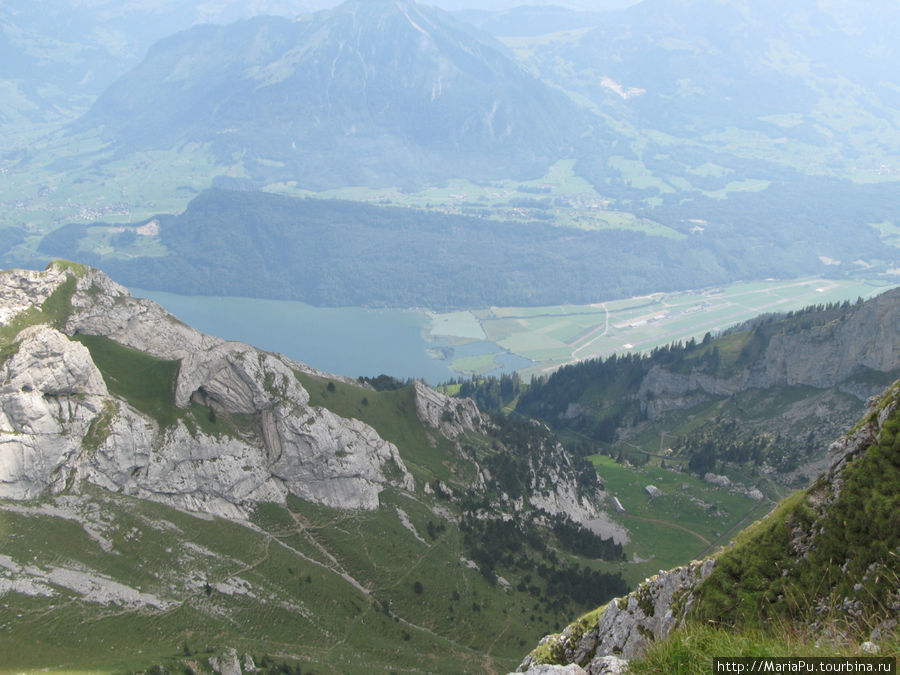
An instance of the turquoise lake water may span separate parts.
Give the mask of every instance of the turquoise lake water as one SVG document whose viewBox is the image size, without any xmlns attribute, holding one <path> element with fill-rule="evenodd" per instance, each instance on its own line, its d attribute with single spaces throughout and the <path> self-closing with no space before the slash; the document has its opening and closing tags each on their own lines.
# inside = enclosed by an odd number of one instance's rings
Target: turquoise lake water
<svg viewBox="0 0 900 675">
<path fill-rule="evenodd" d="M 401 379 L 416 378 L 436 384 L 455 376 L 445 361 L 432 358 L 426 350 L 432 346 L 423 335 L 430 321 L 424 312 L 410 310 L 347 308 L 318 308 L 300 302 L 227 297 L 186 296 L 131 288 L 133 296 L 149 298 L 189 325 L 203 332 L 230 340 L 242 341 L 268 351 L 277 352 L 327 372 L 353 377 L 388 374 Z"/>
</svg>

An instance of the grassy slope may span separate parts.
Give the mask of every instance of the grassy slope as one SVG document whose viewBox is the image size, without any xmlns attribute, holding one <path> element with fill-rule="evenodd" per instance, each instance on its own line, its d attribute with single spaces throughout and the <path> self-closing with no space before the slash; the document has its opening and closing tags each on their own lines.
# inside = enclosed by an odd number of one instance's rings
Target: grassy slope
<svg viewBox="0 0 900 675">
<path fill-rule="evenodd" d="M 620 499 L 626 509 L 626 514 L 612 514 L 613 518 L 628 528 L 631 540 L 624 550 L 636 561 L 625 567 L 624 573 L 632 587 L 660 569 L 667 569 L 704 555 L 749 517 L 757 517 L 771 506 L 771 502 L 757 502 L 742 494 L 708 484 L 691 475 L 651 466 L 628 468 L 604 456 L 596 455 L 591 458 L 608 490 Z M 644 488 L 651 484 L 660 489 L 664 495 L 652 498 Z"/>
<path fill-rule="evenodd" d="M 560 625 L 567 615 L 588 608 L 571 599 L 553 606 L 546 580 L 499 561 L 495 571 L 510 581 L 510 588 L 489 580 L 462 560 L 470 555 L 456 521 L 459 507 L 443 498 L 384 491 L 380 509 L 370 512 L 338 511 L 291 499 L 287 507 L 268 504 L 256 509 L 253 528 L 230 522 L 196 517 L 156 504 L 115 496 L 91 487 L 77 509 L 90 523 L 87 527 L 46 510 L 54 500 L 25 505 L 44 511 L 23 513 L 17 503 L 0 504 L 0 550 L 17 564 L 87 570 L 170 602 L 169 608 L 104 606 L 53 584 L 59 595 L 45 599 L 8 591 L 0 604 L 0 648 L 4 668 L 87 668 L 105 671 L 131 671 L 155 664 L 198 663 L 232 645 L 241 652 L 297 662 L 316 672 L 506 672 L 516 666 L 526 646 Z M 465 485 L 474 475 L 472 465 L 455 446 L 417 422 L 411 388 L 384 392 L 299 374 L 315 403 L 368 422 L 397 446 L 420 486 L 437 479 L 453 486 Z M 209 433 L 227 433 L 233 420 L 220 413 L 212 421 L 198 405 L 185 412 L 173 407 L 171 384 L 178 363 L 161 361 L 103 338 L 83 337 L 114 395 L 157 419 L 161 425 L 182 422 Z M 490 453 L 490 439 L 473 435 L 464 439 L 465 452 Z M 605 565 L 555 548 L 561 560 L 596 569 Z"/>
<path fill-rule="evenodd" d="M 889 415 L 874 443 L 850 459 L 841 476 L 842 487 L 836 499 L 829 498 L 830 486 L 823 476 L 808 490 L 800 491 L 781 501 L 769 515 L 742 531 L 728 549 L 720 552 L 713 572 L 695 591 L 696 599 L 685 624 L 663 641 L 651 644 L 644 654 L 630 663 L 630 672 L 640 675 L 655 673 L 682 673 L 690 675 L 709 673 L 714 656 L 768 656 L 871 656 L 859 646 L 865 639 L 877 640 L 881 656 L 900 657 L 900 628 L 889 623 L 896 618 L 900 567 L 900 407 Z M 865 419 L 872 421 L 887 404 L 900 398 L 900 382 L 890 387 L 878 408 Z M 581 617 L 569 627 L 587 627 L 595 621 L 602 607 Z M 548 663 L 557 661 L 547 646 L 532 653 Z M 876 635 L 871 632 L 887 618 L 888 622 Z"/>
<path fill-rule="evenodd" d="M 88 668 L 103 671 L 129 671 L 181 659 L 187 651 L 205 658 L 229 646 L 254 654 L 295 660 L 318 672 L 373 672 L 423 670 L 431 672 L 505 672 L 515 666 L 524 647 L 549 629 L 548 620 L 530 620 L 524 613 L 533 612 L 531 598 L 524 594 L 508 594 L 459 562 L 462 552 L 459 533 L 452 526 L 432 540 L 425 532 L 434 515 L 411 499 L 389 494 L 382 509 L 371 513 L 338 512 L 294 501 L 290 510 L 273 506 L 263 507 L 254 519 L 263 532 L 226 521 L 201 519 L 165 507 L 93 491 L 84 510 L 100 514 L 112 548 L 107 553 L 78 523 L 47 515 L 27 515 L 0 507 L 0 536 L 4 554 L 21 564 L 91 570 L 129 586 L 176 602 L 170 609 L 105 607 L 63 590 L 56 598 L 29 597 L 12 592 L 4 595 L 0 610 L 0 651 L 4 656 L 0 672 L 31 668 Z M 426 542 L 416 539 L 397 518 L 396 506 L 402 507 Z M 246 594 L 229 595 L 225 585 L 246 588 Z M 363 593 L 341 575 L 353 577 L 369 590 Z"/>
<path fill-rule="evenodd" d="M 692 624 L 672 634 L 667 640 L 650 647 L 644 656 L 631 662 L 629 672 L 633 675 L 653 675 L 663 673 L 677 673 L 681 675 L 706 675 L 711 672 L 714 657 L 872 657 L 870 653 L 864 651 L 858 642 L 826 639 L 820 634 L 802 631 L 788 624 L 766 631 L 751 629 L 737 631 L 696 624 Z M 899 658 L 900 654 L 900 634 L 896 631 L 881 641 L 879 656 Z"/>
<path fill-rule="evenodd" d="M 740 625 L 757 625 L 789 619 L 829 618 L 859 630 L 870 616 L 882 616 L 896 610 L 890 606 L 890 594 L 896 592 L 900 578 L 900 433 L 900 411 L 894 410 L 885 422 L 873 444 L 849 460 L 840 477 L 842 485 L 836 500 L 831 503 L 831 487 L 823 475 L 808 489 L 783 502 L 775 512 L 752 529 L 742 533 L 735 545 L 720 556 L 719 564 L 699 590 L 694 614 L 695 618 Z M 893 385 L 887 398 L 896 400 L 900 387 Z"/>
<path fill-rule="evenodd" d="M 194 435 L 199 431 L 209 435 L 225 435 L 244 438 L 250 438 L 258 434 L 256 420 L 252 415 L 222 412 L 217 413 L 207 406 L 193 401 L 187 409 L 178 408 L 175 403 L 175 385 L 180 365 L 178 361 L 160 359 L 101 336 L 78 334 L 71 338 L 86 346 L 103 377 L 110 393 L 128 402 L 132 407 L 154 419 L 160 428 L 170 427 L 182 421 Z"/>
</svg>

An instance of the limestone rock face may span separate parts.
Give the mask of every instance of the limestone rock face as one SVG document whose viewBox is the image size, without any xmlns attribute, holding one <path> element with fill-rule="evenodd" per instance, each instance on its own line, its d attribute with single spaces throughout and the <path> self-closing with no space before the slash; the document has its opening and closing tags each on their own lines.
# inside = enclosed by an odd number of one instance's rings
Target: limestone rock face
<svg viewBox="0 0 900 675">
<path fill-rule="evenodd" d="M 653 366 L 642 381 L 638 393 L 641 404 L 650 419 L 655 419 L 667 411 L 687 409 L 702 403 L 709 396 L 729 396 L 743 390 L 746 378 L 739 375 L 729 379 L 723 379 L 704 373 L 693 372 L 685 374 L 672 372 L 659 366 Z"/>
<path fill-rule="evenodd" d="M 281 454 L 272 458 L 271 472 L 280 479 L 290 492 L 310 501 L 336 507 L 351 505 L 356 508 L 375 509 L 378 505 L 378 495 L 385 483 L 392 482 L 408 490 L 414 490 L 414 481 L 404 465 L 396 446 L 381 439 L 371 427 L 355 419 L 343 419 L 324 409 L 315 409 L 306 421 L 297 416 L 276 412 L 274 422 Z"/>
<path fill-rule="evenodd" d="M 585 675 L 585 670 L 575 664 L 561 665 L 551 665 L 539 664 L 533 666 L 524 672 L 528 675 Z"/>
<path fill-rule="evenodd" d="M 253 504 L 264 501 L 283 503 L 288 492 L 280 481 L 274 479 L 266 463 L 264 449 L 240 439 L 193 434 L 182 424 L 161 432 L 145 418 L 123 405 L 112 421 L 109 436 L 96 451 L 83 458 L 74 468 L 74 475 L 78 481 L 86 481 L 113 491 L 162 502 L 181 508 L 236 519 L 246 518 Z M 359 506 L 354 502 L 347 507 Z"/>
<path fill-rule="evenodd" d="M 438 430 L 448 438 L 453 439 L 463 433 L 482 430 L 488 426 L 489 422 L 479 410 L 475 402 L 470 399 L 457 399 L 451 398 L 431 389 L 420 382 L 414 382 L 416 412 L 419 420 Z"/>
<path fill-rule="evenodd" d="M 72 312 L 66 321 L 65 332 L 69 334 L 81 333 L 105 336 L 119 343 L 160 358 L 169 359 L 180 359 L 198 350 L 206 350 L 225 341 L 203 334 L 181 322 L 151 300 L 132 298 L 126 288 L 116 283 L 100 271 L 88 268 L 76 281 L 76 291 L 71 300 Z"/>
<path fill-rule="evenodd" d="M 85 347 L 48 326 L 40 325 L 26 328 L 17 335 L 18 349 L 0 368 L 0 490 L 0 497 L 32 498 L 37 496 L 54 480 L 54 476 L 62 464 L 80 450 L 80 440 L 88 431 L 90 424 L 101 409 L 108 392 L 103 379 Z"/>
<path fill-rule="evenodd" d="M 271 407 L 279 401 L 289 401 L 297 405 L 306 405 L 309 400 L 308 394 L 299 383 L 289 365 L 289 360 L 266 353 L 241 343 L 223 342 L 206 349 L 191 351 L 181 359 L 181 365 L 176 385 L 176 405 L 182 407 L 187 406 L 192 398 L 233 413 L 251 414 Z"/>
<path fill-rule="evenodd" d="M 24 328 L 14 340 L 12 353 L 0 367 L 0 498 L 29 499 L 83 482 L 184 508 L 232 518 L 246 518 L 256 502 L 284 502 L 289 492 L 313 502 L 339 508 L 377 509 L 379 492 L 388 484 L 413 491 L 415 484 L 396 447 L 380 438 L 371 426 L 309 405 L 309 396 L 295 374 L 311 370 L 289 359 L 199 333 L 178 321 L 153 302 L 131 298 L 128 291 L 98 271 L 51 265 L 45 272 L 13 271 L 0 274 L 0 323 L 7 324 L 27 311 L 39 316 L 42 304 L 69 279 L 75 278 L 70 311 L 63 319 L 64 332 L 40 323 Z M 68 337 L 76 333 L 99 335 L 162 359 L 180 361 L 173 401 L 182 410 L 197 402 L 224 413 L 243 415 L 251 428 L 239 433 L 210 435 L 180 419 L 166 427 L 112 395 L 86 347 Z M 436 429 L 451 436 L 482 421 L 475 405 L 431 396 L 423 385 L 419 395 Z M 439 416 L 448 409 L 456 415 L 452 425 Z"/>
<path fill-rule="evenodd" d="M 860 366 L 883 372 L 890 372 L 900 365 L 900 290 L 891 290 L 860 306 L 850 319 L 836 327 L 828 326 L 815 327 L 797 334 L 774 336 L 766 352 L 763 367 L 751 377 L 751 386 L 758 386 L 754 381 L 758 378 L 780 384 L 828 387 L 849 377 Z"/>
<path fill-rule="evenodd" d="M 208 663 L 215 673 L 222 675 L 241 675 L 243 672 L 238 656 L 237 651 L 233 648 L 229 648 L 222 654 L 218 656 L 209 658 Z"/>
<path fill-rule="evenodd" d="M 848 318 L 840 323 L 812 327 L 787 334 L 777 334 L 772 337 L 762 357 L 750 367 L 726 379 L 698 371 L 684 373 L 674 372 L 658 366 L 652 368 L 641 383 L 638 396 L 643 409 L 652 420 L 667 411 L 686 409 L 703 402 L 710 396 L 728 396 L 752 388 L 764 389 L 775 386 L 808 386 L 822 389 L 838 386 L 845 392 L 863 399 L 876 393 L 881 385 L 847 381 L 856 371 L 867 368 L 887 374 L 900 368 L 900 288 L 886 292 L 856 308 Z"/>
<path fill-rule="evenodd" d="M 625 597 L 625 602 L 612 601 L 600 616 L 596 629 L 585 634 L 576 648 L 576 653 L 593 654 L 601 656 L 615 655 L 630 659 L 635 656 L 652 640 L 657 641 L 667 636 L 681 621 L 685 612 L 691 604 L 691 593 L 695 586 L 709 575 L 715 565 L 714 558 L 701 561 L 694 561 L 685 566 L 662 572 L 641 584 L 636 591 Z M 676 597 L 680 607 L 676 607 Z"/>
<path fill-rule="evenodd" d="M 71 341 L 64 335 L 52 328 L 40 325 L 26 328 L 16 336 L 20 343 L 19 351 L 4 365 L 5 374 L 9 376 L 11 384 L 22 384 L 22 389 L 37 390 L 48 396 L 58 396 L 68 394 L 78 394 L 104 396 L 108 393 L 102 376 L 94 364 L 87 349 L 79 343 Z"/>
<path fill-rule="evenodd" d="M 40 306 L 67 278 L 64 268 L 57 266 L 52 266 L 42 272 L 27 270 L 13 270 L 0 273 L 0 325 L 8 325 L 13 318 L 27 309 Z"/>
<path fill-rule="evenodd" d="M 622 661 L 636 657 L 650 642 L 663 639 L 680 624 L 691 605 L 695 587 L 711 573 L 715 565 L 714 558 L 701 561 L 694 561 L 685 566 L 664 572 L 648 579 L 627 596 L 611 601 L 592 624 L 586 625 L 577 621 L 559 635 L 546 637 L 540 644 L 550 644 L 566 663 L 579 665 L 590 675 L 618 672 L 625 666 Z M 519 667 L 519 672 L 531 672 L 534 658 L 530 654 Z"/>
<path fill-rule="evenodd" d="M 547 467 L 536 479 L 537 488 L 530 497 L 531 505 L 552 514 L 565 514 L 575 521 L 590 528 L 590 524 L 597 518 L 600 510 L 596 503 L 599 499 L 591 500 L 578 493 L 576 485 L 570 480 L 563 479 L 561 467 L 568 464 L 568 458 L 560 448 L 556 465 Z"/>
</svg>

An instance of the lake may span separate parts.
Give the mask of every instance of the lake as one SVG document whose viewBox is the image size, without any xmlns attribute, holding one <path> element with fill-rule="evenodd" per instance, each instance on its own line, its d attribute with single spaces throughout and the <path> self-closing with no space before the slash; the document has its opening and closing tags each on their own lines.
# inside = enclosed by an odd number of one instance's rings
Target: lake
<svg viewBox="0 0 900 675">
<path fill-rule="evenodd" d="M 300 302 L 229 297 L 189 296 L 131 288 L 133 296 L 148 298 L 158 303 L 181 320 L 200 331 L 226 339 L 242 341 L 268 351 L 280 353 L 326 372 L 353 377 L 386 374 L 402 379 L 415 378 L 436 384 L 457 376 L 448 367 L 447 361 L 431 357 L 426 349 L 435 346 L 425 338 L 431 321 L 425 312 L 414 310 L 314 307 Z"/>
</svg>

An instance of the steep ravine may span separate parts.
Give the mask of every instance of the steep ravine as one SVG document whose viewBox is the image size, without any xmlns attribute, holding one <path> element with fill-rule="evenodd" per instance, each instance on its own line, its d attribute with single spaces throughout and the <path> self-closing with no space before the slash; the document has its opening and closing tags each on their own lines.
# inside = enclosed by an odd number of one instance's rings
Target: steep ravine
<svg viewBox="0 0 900 675">
<path fill-rule="evenodd" d="M 876 641 L 896 629 L 900 602 L 900 531 L 897 527 L 896 501 L 900 484 L 900 381 L 879 398 L 871 399 L 866 416 L 849 434 L 831 445 L 828 470 L 809 488 L 780 503 L 769 516 L 748 528 L 734 543 L 711 557 L 650 577 L 633 592 L 577 620 L 559 634 L 545 637 L 523 662 L 518 672 L 550 673 L 542 664 L 567 666 L 558 672 L 595 675 L 625 672 L 628 659 L 640 657 L 649 646 L 664 639 L 687 621 L 715 620 L 716 624 L 740 629 L 770 620 L 796 622 L 807 630 L 842 631 Z"/>
</svg>

